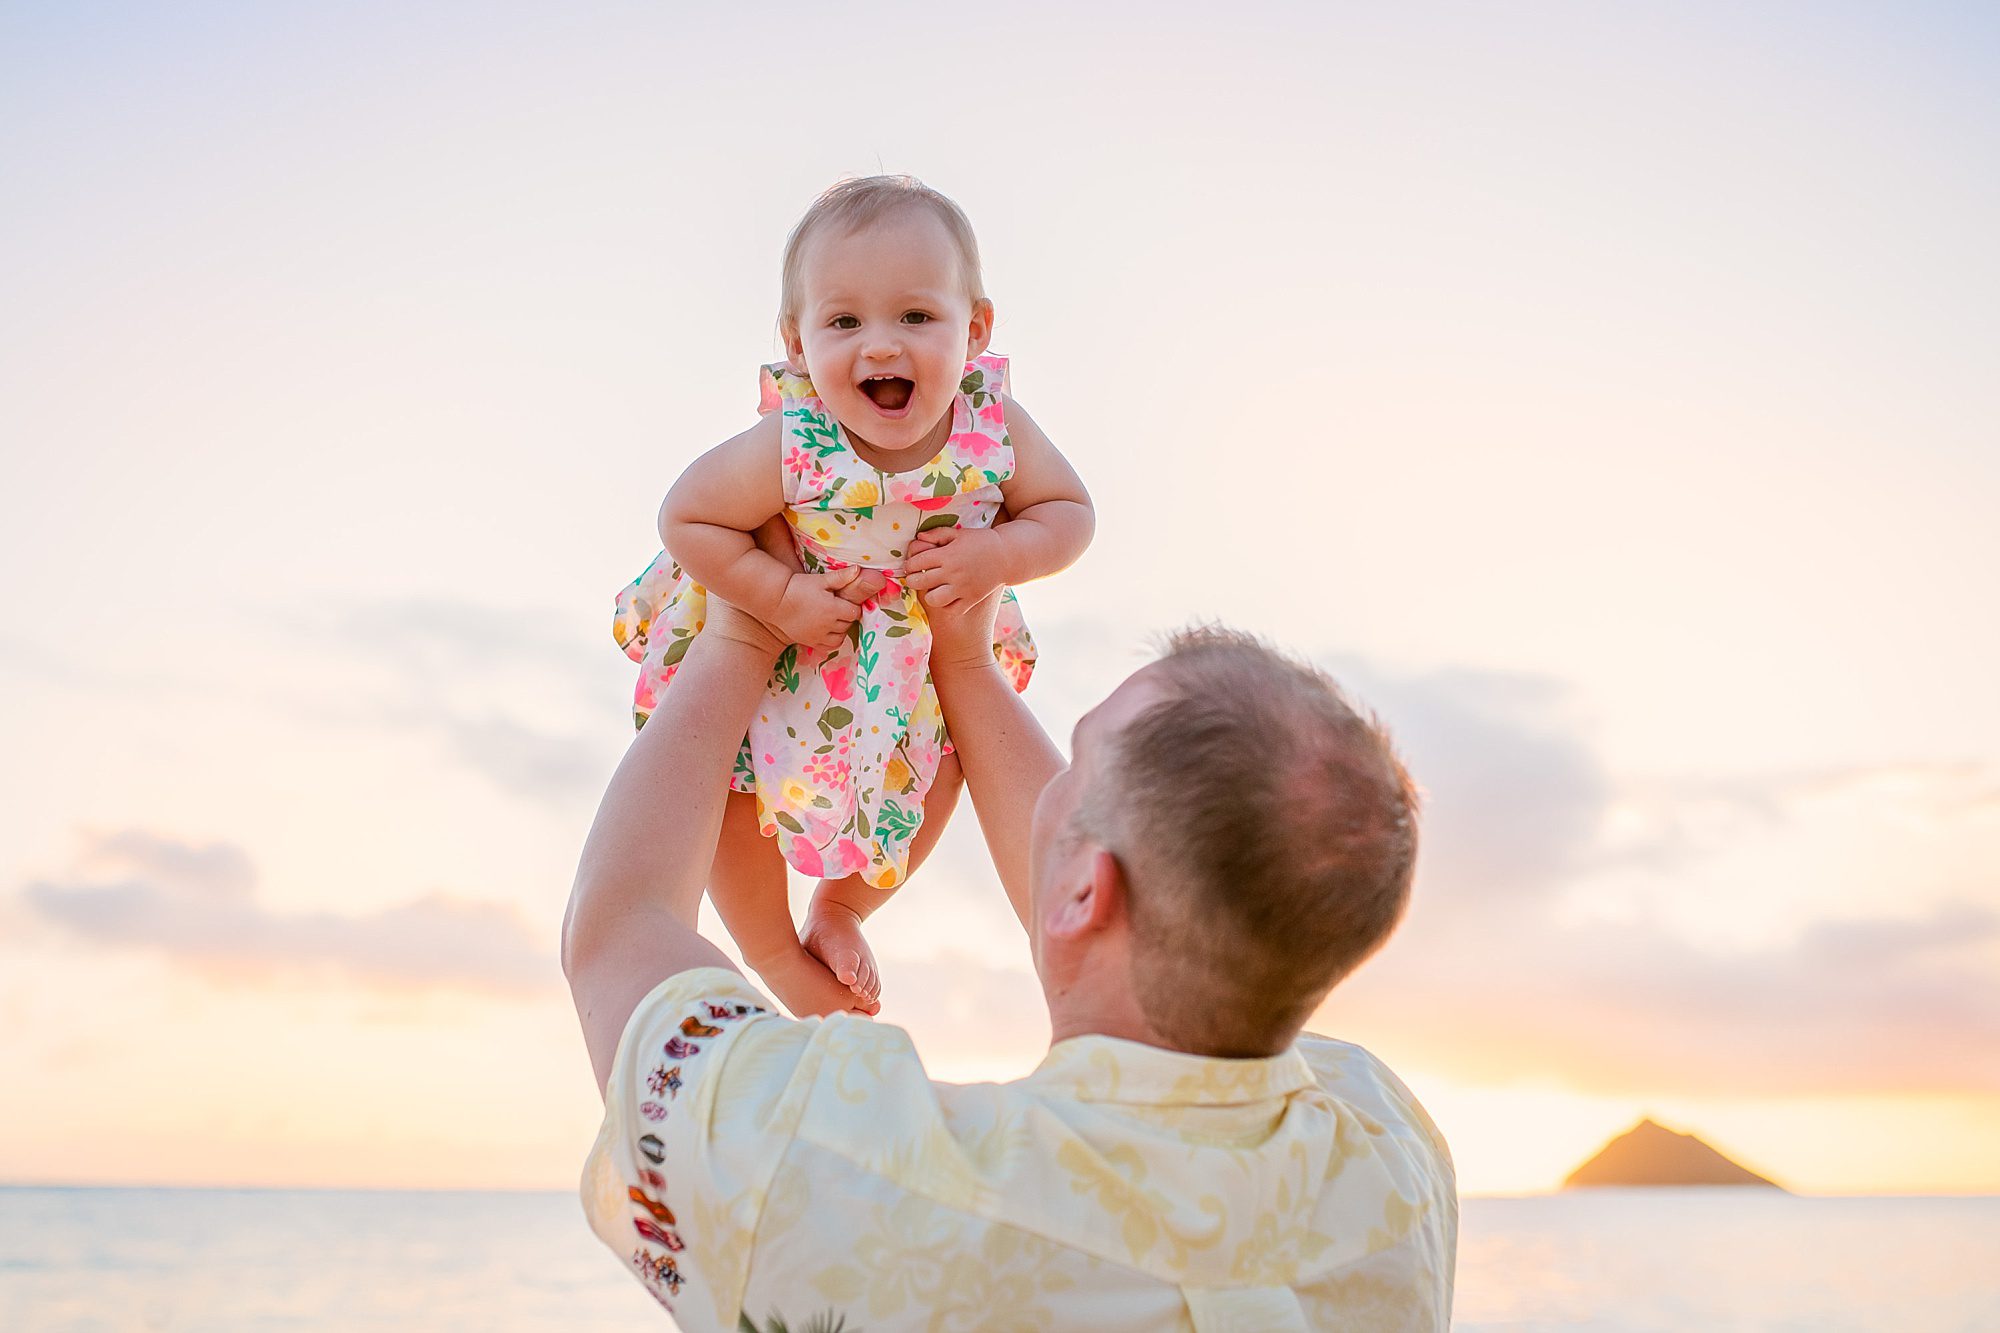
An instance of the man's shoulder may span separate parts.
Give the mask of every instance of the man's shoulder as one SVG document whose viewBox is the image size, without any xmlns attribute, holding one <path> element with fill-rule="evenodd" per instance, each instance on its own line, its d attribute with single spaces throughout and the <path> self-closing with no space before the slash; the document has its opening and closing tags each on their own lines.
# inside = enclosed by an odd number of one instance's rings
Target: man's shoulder
<svg viewBox="0 0 2000 1333">
<path fill-rule="evenodd" d="M 1384 1126 L 1410 1133 L 1435 1156 L 1444 1172 L 1452 1172 L 1451 1153 L 1444 1137 L 1418 1098 L 1384 1061 L 1360 1045 L 1314 1033 L 1304 1033 L 1295 1042 L 1323 1092 Z"/>
<path fill-rule="evenodd" d="M 931 1105 L 928 1074 L 907 1031 L 892 1024 L 844 1014 L 801 1020 L 787 1017 L 742 975 L 720 967 L 685 970 L 663 981 L 636 1006 L 620 1044 L 614 1076 L 627 1096 L 679 1103 L 685 1094 L 709 1135 L 765 1136 L 791 1128 L 808 1106 L 818 1113 L 858 1105 L 877 1124 L 902 1110 L 918 1112 Z M 787 1103 L 790 1115 L 773 1115 L 777 1103 Z"/>
<path fill-rule="evenodd" d="M 766 1197 L 781 1161 L 808 1117 L 826 1119 L 826 1105 L 866 1109 L 879 1088 L 910 1078 L 880 1078 L 916 1061 L 906 1034 L 853 1017 L 800 1020 L 785 1017 L 747 980 L 729 969 L 701 967 L 666 978 L 639 1002 L 626 1024 L 607 1080 L 604 1120 L 582 1175 L 586 1215 L 600 1238 L 627 1259 L 642 1282 L 663 1303 L 705 1327 L 696 1311 L 713 1309 L 725 1325 L 733 1321 Z"/>
</svg>

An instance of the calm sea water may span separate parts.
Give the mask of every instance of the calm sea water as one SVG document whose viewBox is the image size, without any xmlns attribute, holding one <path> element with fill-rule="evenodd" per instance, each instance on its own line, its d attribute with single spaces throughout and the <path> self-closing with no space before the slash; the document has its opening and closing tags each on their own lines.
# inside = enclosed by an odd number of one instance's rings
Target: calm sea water
<svg viewBox="0 0 2000 1333">
<path fill-rule="evenodd" d="M 574 1196 L 559 1194 L 0 1189 L 0 1329 L 10 1333 L 165 1330 L 193 1333 L 477 1330 L 486 1333 L 666 1330 L 667 1319 L 587 1232 Z M 1894 1333 L 2000 1331 L 2000 1199 L 1828 1199 L 1691 1188 L 1465 1202 L 1456 1325 L 1463 1330 L 1882 1330 Z"/>
</svg>

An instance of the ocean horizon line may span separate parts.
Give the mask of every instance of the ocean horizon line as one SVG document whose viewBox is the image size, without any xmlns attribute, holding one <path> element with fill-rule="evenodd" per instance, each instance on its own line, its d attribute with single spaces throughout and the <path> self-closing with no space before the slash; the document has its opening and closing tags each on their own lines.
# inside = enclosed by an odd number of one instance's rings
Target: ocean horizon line
<svg viewBox="0 0 2000 1333">
<path fill-rule="evenodd" d="M 574 1195 L 576 1187 L 554 1186 L 533 1187 L 316 1184 L 214 1183 L 46 1180 L 0 1180 L 0 1191 L 201 1193 L 216 1194 L 327 1194 L 533 1196 Z M 1762 1195 L 1769 1192 L 1749 1186 L 1692 1184 L 1645 1186 L 1595 1186 L 1537 1191 L 1462 1192 L 1461 1200 L 1506 1201 L 1594 1195 L 1746 1190 Z M 1826 1193 L 1789 1189 L 1777 1192 L 1782 1197 L 1821 1200 L 2000 1200 L 2000 1193 L 1985 1191 L 1943 1192 L 1889 1191 Z"/>
</svg>

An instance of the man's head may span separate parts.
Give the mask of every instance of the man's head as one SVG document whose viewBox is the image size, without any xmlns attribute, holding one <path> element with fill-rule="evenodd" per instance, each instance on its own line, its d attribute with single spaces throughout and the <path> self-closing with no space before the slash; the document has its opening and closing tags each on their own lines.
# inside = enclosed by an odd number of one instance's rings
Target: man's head
<svg viewBox="0 0 2000 1333">
<path fill-rule="evenodd" d="M 1034 930 L 1038 965 L 1053 1002 L 1078 967 L 1103 967 L 1106 952 L 1124 958 L 1133 997 L 1150 1031 L 1175 1048 L 1216 1056 L 1263 1055 L 1287 1045 L 1325 994 L 1387 939 L 1407 906 L 1416 852 L 1416 793 L 1379 725 L 1351 705 L 1328 677 L 1238 632 L 1201 628 L 1176 635 L 1164 656 L 1137 672 L 1078 724 L 1071 767 L 1045 789 L 1035 819 Z"/>
</svg>

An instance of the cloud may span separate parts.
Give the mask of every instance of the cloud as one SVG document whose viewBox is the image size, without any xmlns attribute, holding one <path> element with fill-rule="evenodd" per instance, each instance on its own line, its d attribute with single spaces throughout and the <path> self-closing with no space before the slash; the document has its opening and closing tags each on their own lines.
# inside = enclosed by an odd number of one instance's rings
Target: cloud
<svg viewBox="0 0 2000 1333">
<path fill-rule="evenodd" d="M 1414 910 L 1395 942 L 1329 999 L 1322 1020 L 1467 1082 L 1555 1080 L 1599 1092 L 1638 1095 L 2000 1090 L 2000 881 L 1967 878 L 1994 834 L 1996 774 L 1977 763 L 1894 763 L 1710 780 L 1617 777 L 1601 761 L 1567 687 L 1550 679 L 1464 669 L 1407 676 L 1358 659 L 1333 659 L 1331 671 L 1386 720 L 1427 798 Z M 1741 882 L 1760 924 L 1755 948 L 1692 932 L 1733 923 L 1728 886 Z M 1789 866 L 1796 877 L 1849 874 L 1858 888 L 1830 880 L 1805 909 L 1800 885 L 1769 880 Z M 1644 910 L 1648 892 L 1658 901 L 1702 904 L 1672 913 Z M 1885 864 L 1898 878 L 1893 896 L 1871 880 Z"/>
<path fill-rule="evenodd" d="M 574 616 L 439 597 L 386 600 L 353 606 L 338 615 L 335 632 L 348 643 L 404 669 L 444 680 L 460 677 L 475 663 L 483 670 L 509 672 L 526 668 L 552 671 L 580 683 L 579 667 L 587 664 L 587 649 L 599 647 L 614 655 L 610 631 L 610 598 L 607 594 L 601 634 L 587 642 L 571 632 Z"/>
<path fill-rule="evenodd" d="M 1981 865 L 1982 829 L 1993 825 L 1994 773 L 1981 765 L 1900 763 L 1709 780 L 1615 776 L 1599 755 L 1572 691 L 1559 680 L 1462 669 L 1411 676 L 1346 658 L 1332 668 L 1358 699 L 1381 712 L 1428 797 L 1416 906 L 1395 942 L 1331 997 L 1323 1025 L 1465 1082 L 1549 1081 L 1629 1096 L 1995 1090 L 2000 1082 L 2000 884 L 1966 881 L 1958 867 Z M 967 960 L 921 967 L 889 960 L 890 1019 L 910 1023 L 940 1048 L 1019 1058 L 1025 1014 L 1041 1021 L 1032 975 Z M 967 901 L 999 897 L 977 838 L 953 835 L 918 878 Z M 1850 853 L 1857 889 L 1800 887 L 1841 868 Z M 1891 893 L 1870 880 L 1883 859 L 1902 873 Z"/>
<path fill-rule="evenodd" d="M 1609 839 L 1598 862 L 1605 867 L 1636 866 L 1665 871 L 1681 870 L 1734 844 L 1791 823 L 1808 804 L 1847 797 L 1876 800 L 1946 821 L 2000 810 L 2000 778 L 1976 763 L 1904 763 L 1838 767 L 1722 779 L 1634 780 L 1619 784 L 1616 818 L 1622 828 Z"/>
<path fill-rule="evenodd" d="M 558 801 L 596 793 L 607 783 L 612 764 L 606 753 L 616 754 L 615 743 L 605 738 L 593 738 L 577 733 L 552 733 L 536 729 L 503 715 L 463 716 L 440 713 L 429 716 L 429 724 L 467 764 L 503 790 L 533 801 Z M 629 739 L 620 733 L 617 744 Z"/>
<path fill-rule="evenodd" d="M 1788 947 L 1719 953 L 1638 924 L 1598 923 L 1561 929 L 1536 921 L 1505 939 L 1403 938 L 1333 996 L 1322 1011 L 1322 1024 L 1354 1033 L 1463 1080 L 1485 1082 L 1555 1080 L 1598 1093 L 1739 1095 L 2000 1091 L 2000 994 L 1991 944 L 2000 937 L 2000 916 L 1978 908 L 1954 904 L 1922 918 L 1813 923 Z"/>
<path fill-rule="evenodd" d="M 227 843 L 188 844 L 141 830 L 130 829 L 89 836 L 85 862 L 131 869 L 181 893 L 217 901 L 245 901 L 254 893 L 255 871 L 249 857 L 240 847 Z"/>
<path fill-rule="evenodd" d="M 1568 687 L 1546 677 L 1461 669 L 1415 676 L 1400 676 L 1356 659 L 1335 659 L 1329 669 L 1356 700 L 1381 716 L 1425 797 L 1419 874 L 1426 890 L 1448 898 L 1452 910 L 1519 912 L 1523 899 L 1543 899 L 1599 856 L 1615 787 L 1578 725 Z"/>
<path fill-rule="evenodd" d="M 387 671 L 368 721 L 434 736 L 455 759 L 502 791 L 535 803 L 585 799 L 602 789 L 621 746 L 630 740 L 629 676 L 621 687 L 622 662 L 610 638 L 608 596 L 603 622 L 591 636 L 576 615 L 561 616 L 445 598 L 404 599 L 353 606 L 315 633 Z"/>
<path fill-rule="evenodd" d="M 151 951 L 212 976 L 235 977 L 304 972 L 337 975 L 369 985 L 397 988 L 450 987 L 514 994 L 545 990 L 557 980 L 556 964 L 544 930 L 531 929 L 516 912 L 497 904 L 436 894 L 368 913 L 286 912 L 256 902 L 254 868 L 241 849 L 227 843 L 187 844 L 139 830 L 91 836 L 83 864 L 101 872 L 73 879 L 32 881 L 20 895 L 29 916 L 94 946 Z"/>
</svg>

